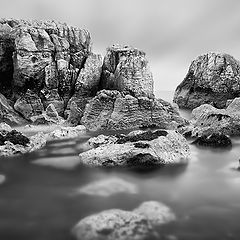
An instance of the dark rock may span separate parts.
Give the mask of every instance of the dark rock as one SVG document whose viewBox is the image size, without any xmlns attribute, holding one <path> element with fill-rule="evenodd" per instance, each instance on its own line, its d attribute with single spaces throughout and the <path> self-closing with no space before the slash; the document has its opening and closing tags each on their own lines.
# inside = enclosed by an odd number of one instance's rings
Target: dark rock
<svg viewBox="0 0 240 240">
<path fill-rule="evenodd" d="M 7 141 L 8 141 L 16 145 L 17 144 L 24 146 L 28 146 L 26 145 L 30 143 L 30 142 L 29 138 L 28 138 L 21 133 L 15 130 L 11 130 L 13 131 L 7 132 L 6 131 L 4 135 L 1 131 L 0 134 L 0 145 L 4 145 L 4 142 Z"/>
<path fill-rule="evenodd" d="M 155 131 L 149 131 L 145 132 L 135 135 L 131 136 L 127 135 L 128 136 L 121 135 L 117 136 L 118 138 L 117 142 L 115 143 L 122 144 L 128 142 L 146 141 L 150 141 L 159 137 L 160 136 L 167 136 L 168 132 L 164 130 L 157 130 Z"/>
<path fill-rule="evenodd" d="M 129 167 L 133 167 L 142 168 L 143 166 L 144 170 L 146 168 L 152 167 L 161 166 L 159 159 L 155 157 L 150 154 L 146 153 L 140 153 L 128 159 L 127 162 L 127 166 Z M 163 165 L 164 165 L 164 161 L 162 164 Z M 135 144 L 134 145 L 136 148 Z"/>
<path fill-rule="evenodd" d="M 228 147 L 232 145 L 231 139 L 227 136 L 222 134 L 215 134 L 215 133 L 208 136 L 204 135 L 204 136 L 199 137 L 191 143 L 194 144 L 202 146 L 217 147 Z"/>
<path fill-rule="evenodd" d="M 147 143 L 139 142 L 137 142 L 133 145 L 137 148 L 148 148 L 151 146 Z"/>
<path fill-rule="evenodd" d="M 200 56 L 191 63 L 189 70 L 185 78 L 181 84 L 177 88 L 175 92 L 174 100 L 181 108 L 185 108 L 192 109 L 201 105 L 205 103 L 210 104 L 218 108 L 224 108 L 228 99 L 232 99 L 236 97 L 240 96 L 240 63 L 230 55 L 226 54 L 208 53 Z"/>
</svg>

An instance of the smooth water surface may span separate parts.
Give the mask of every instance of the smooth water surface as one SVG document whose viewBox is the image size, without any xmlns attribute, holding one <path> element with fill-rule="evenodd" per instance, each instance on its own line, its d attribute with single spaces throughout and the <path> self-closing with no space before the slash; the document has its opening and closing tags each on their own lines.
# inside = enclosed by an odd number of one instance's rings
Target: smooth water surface
<svg viewBox="0 0 240 240">
<path fill-rule="evenodd" d="M 177 216 L 177 220 L 158 229 L 164 235 L 175 235 L 179 240 L 214 239 L 240 239 L 240 230 L 239 226 L 240 214 L 240 172 L 233 170 L 231 166 L 237 166 L 240 155 L 240 138 L 233 139 L 233 148 L 224 150 L 220 149 L 201 148 L 191 145 L 192 156 L 188 166 L 166 167 L 152 171 L 142 171 L 90 168 L 80 166 L 74 167 L 78 161 L 78 154 L 84 150 L 84 143 L 90 136 L 86 135 L 79 139 L 49 142 L 43 149 L 26 155 L 0 159 L 0 174 L 6 175 L 6 181 L 0 185 L 0 240 L 66 240 L 71 239 L 70 229 L 81 219 L 93 213 L 112 208 L 131 210 L 144 201 L 153 200 L 161 201 L 171 207 Z M 106 197 L 80 194 L 76 194 L 76 190 L 89 183 L 103 179 L 110 179 L 114 177 L 120 178 L 136 186 L 138 193 L 132 194 L 124 192 Z M 58 168 L 51 166 L 40 166 L 32 162 L 41 160 L 46 162 L 50 157 L 58 164 Z"/>
</svg>

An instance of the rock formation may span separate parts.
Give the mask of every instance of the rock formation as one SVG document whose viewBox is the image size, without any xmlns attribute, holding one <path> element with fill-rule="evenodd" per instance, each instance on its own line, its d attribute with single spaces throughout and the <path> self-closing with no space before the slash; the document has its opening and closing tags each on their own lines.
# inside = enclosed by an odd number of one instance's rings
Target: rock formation
<svg viewBox="0 0 240 240">
<path fill-rule="evenodd" d="M 182 82 L 177 88 L 175 92 L 174 100 L 181 108 L 185 108 L 192 109 L 197 107 L 204 103 L 210 104 L 218 108 L 224 108 L 228 99 L 233 99 L 240 96 L 240 63 L 230 55 L 226 54 L 209 53 L 200 56 L 195 59 L 191 64 L 189 68 L 188 72 L 185 78 Z"/>
<path fill-rule="evenodd" d="M 89 139 L 89 146 L 97 146 L 97 147 L 84 152 L 79 155 L 81 163 L 88 166 L 98 166 L 111 167 L 115 166 L 126 167 L 134 167 L 139 168 L 154 167 L 169 164 L 180 164 L 187 163 L 190 156 L 190 151 L 189 146 L 185 138 L 180 134 L 172 130 L 167 131 L 163 130 L 156 130 L 158 131 L 139 132 L 133 132 L 127 135 L 116 136 L 115 139 L 111 136 L 106 136 L 100 135 L 100 138 Z"/>
<path fill-rule="evenodd" d="M 69 100 L 73 95 L 75 88 L 75 84 L 80 74 L 86 76 L 81 72 L 86 61 L 91 54 L 91 44 L 90 35 L 88 31 L 69 26 L 65 24 L 57 23 L 53 21 L 37 21 L 11 20 L 1 19 L 0 24 L 0 88 L 1 93 L 14 102 L 15 109 L 23 114 L 28 120 L 29 114 L 24 115 L 25 111 L 21 112 L 20 106 L 25 109 L 32 107 L 27 105 L 21 106 L 22 100 L 28 104 L 37 103 L 37 107 L 41 105 L 41 109 L 46 109 L 51 102 L 62 116 Z M 91 65 L 92 57 L 87 63 Z M 37 114 L 40 112 L 33 112 L 29 115 Z"/>
<path fill-rule="evenodd" d="M 147 201 L 149 202 L 144 202 L 138 207 L 132 211 L 126 211 L 118 209 L 112 209 L 103 211 L 99 213 L 94 214 L 84 218 L 77 223 L 72 230 L 73 234 L 77 240 L 98 240 L 102 239 L 109 240 L 135 240 L 158 239 L 162 239 L 159 234 L 154 228 L 168 223 L 176 219 L 175 215 L 169 207 L 160 202 L 152 201 Z"/>
<path fill-rule="evenodd" d="M 153 126 L 169 129 L 175 129 L 180 125 L 185 125 L 187 121 L 180 117 L 178 111 L 168 103 L 160 99 L 155 99 L 153 91 L 153 79 L 145 53 L 133 47 L 116 45 L 109 47 L 103 61 L 101 56 L 92 52 L 90 35 L 88 31 L 52 21 L 37 21 L 11 20 L 1 19 L 0 24 L 0 94 L 7 98 L 8 106 L 4 105 L 8 110 L 7 120 L 17 122 L 16 116 L 36 124 L 63 123 L 59 117 L 66 119 L 66 124 L 73 126 L 84 124 L 88 130 L 111 129 L 127 129 L 145 126 Z M 5 118 L 1 113 L 1 117 L 5 122 Z"/>
</svg>

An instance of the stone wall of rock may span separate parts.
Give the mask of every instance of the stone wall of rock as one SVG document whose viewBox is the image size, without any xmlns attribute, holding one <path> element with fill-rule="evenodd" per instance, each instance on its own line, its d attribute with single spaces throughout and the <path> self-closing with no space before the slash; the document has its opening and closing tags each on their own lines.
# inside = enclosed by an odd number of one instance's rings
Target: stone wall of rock
<svg viewBox="0 0 240 240">
<path fill-rule="evenodd" d="M 181 108 L 185 108 L 192 109 L 201 105 L 205 103 L 210 104 L 218 108 L 224 108 L 228 99 L 233 99 L 236 97 L 240 96 L 240 63 L 235 59 L 231 56 L 227 54 L 209 53 L 200 56 L 195 59 L 191 64 L 188 72 L 185 78 L 181 84 L 177 88 L 175 92 L 174 100 Z"/>
</svg>

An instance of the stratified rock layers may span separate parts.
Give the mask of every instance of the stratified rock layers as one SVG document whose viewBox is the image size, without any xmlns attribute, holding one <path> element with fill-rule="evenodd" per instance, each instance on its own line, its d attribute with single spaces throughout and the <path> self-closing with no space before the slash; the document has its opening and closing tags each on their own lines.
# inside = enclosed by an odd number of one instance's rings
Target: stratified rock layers
<svg viewBox="0 0 240 240">
<path fill-rule="evenodd" d="M 174 100 L 181 108 L 185 108 L 192 109 L 206 103 L 214 106 L 218 108 L 224 108 L 228 99 L 233 99 L 236 97 L 240 96 L 240 63 L 230 55 L 226 54 L 208 53 L 209 54 L 202 55 L 196 58 L 191 64 L 188 72 L 185 78 L 181 84 L 177 88 L 175 92 Z"/>
</svg>

